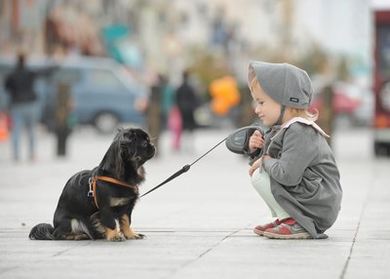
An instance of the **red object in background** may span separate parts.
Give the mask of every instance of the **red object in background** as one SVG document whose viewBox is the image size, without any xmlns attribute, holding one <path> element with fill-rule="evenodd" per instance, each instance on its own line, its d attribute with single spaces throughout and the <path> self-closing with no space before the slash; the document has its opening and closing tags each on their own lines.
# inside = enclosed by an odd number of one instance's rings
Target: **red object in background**
<svg viewBox="0 0 390 279">
<path fill-rule="evenodd" d="M 375 110 L 373 128 L 374 149 L 375 155 L 380 156 L 385 155 L 390 157 L 390 109 L 388 99 L 390 97 L 387 90 L 387 85 L 390 80 L 390 59 L 389 55 L 390 49 L 390 4 L 388 0 L 386 4 L 382 1 L 383 3 L 375 5 L 375 1 L 372 6 L 373 32 L 374 50 L 372 54 L 373 62 L 372 76 L 373 84 L 373 89 L 375 96 Z"/>
<path fill-rule="evenodd" d="M 3 141 L 8 139 L 9 135 L 10 119 L 6 113 L 0 112 L 0 141 Z"/>
<path fill-rule="evenodd" d="M 348 95 L 344 94 L 339 91 L 335 91 L 333 96 L 332 107 L 333 111 L 336 115 L 341 114 L 346 114 L 351 115 L 358 109 L 361 104 L 360 100 L 355 99 L 348 96 Z M 321 95 L 320 93 L 313 101 L 310 107 L 312 109 L 316 109 L 321 113 L 322 104 L 322 100 Z"/>
</svg>

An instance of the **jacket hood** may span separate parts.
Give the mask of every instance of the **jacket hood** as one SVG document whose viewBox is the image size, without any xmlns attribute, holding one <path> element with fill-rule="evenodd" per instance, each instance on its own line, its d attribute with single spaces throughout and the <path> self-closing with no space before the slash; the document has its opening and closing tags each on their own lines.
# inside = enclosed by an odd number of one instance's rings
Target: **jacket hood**
<svg viewBox="0 0 390 279">
<path fill-rule="evenodd" d="M 254 77 L 256 78 L 265 92 L 273 99 L 280 104 L 289 107 L 304 109 L 309 107 L 313 92 L 311 81 L 306 71 L 287 63 L 271 63 L 256 61 L 252 61 L 249 63 L 248 74 L 248 83 L 250 83 Z"/>
</svg>

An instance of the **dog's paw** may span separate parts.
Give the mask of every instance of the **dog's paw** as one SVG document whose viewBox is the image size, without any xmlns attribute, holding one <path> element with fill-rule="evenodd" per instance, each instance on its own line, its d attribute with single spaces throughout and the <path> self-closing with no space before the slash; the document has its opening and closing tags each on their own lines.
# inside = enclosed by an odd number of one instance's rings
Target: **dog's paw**
<svg viewBox="0 0 390 279">
<path fill-rule="evenodd" d="M 126 239 L 122 233 L 117 233 L 119 234 L 116 234 L 106 239 L 113 242 L 118 242 L 125 241 Z"/>
<path fill-rule="evenodd" d="M 143 239 L 147 236 L 146 235 L 137 233 L 136 235 L 136 239 Z"/>
<path fill-rule="evenodd" d="M 134 234 L 126 236 L 127 239 L 142 239 L 146 237 L 144 234 L 134 233 Z"/>
</svg>

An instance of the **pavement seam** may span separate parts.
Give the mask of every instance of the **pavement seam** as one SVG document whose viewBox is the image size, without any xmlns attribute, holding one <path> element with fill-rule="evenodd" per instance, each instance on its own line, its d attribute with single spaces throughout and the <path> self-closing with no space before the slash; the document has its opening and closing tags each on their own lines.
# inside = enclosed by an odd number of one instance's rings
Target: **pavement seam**
<svg viewBox="0 0 390 279">
<path fill-rule="evenodd" d="M 90 245 L 90 243 L 86 243 L 85 245 L 76 246 L 70 247 L 64 250 L 58 252 L 53 255 L 53 257 L 56 257 L 66 253 L 71 250 L 77 248 L 81 246 L 86 246 Z"/>
<path fill-rule="evenodd" d="M 209 248 L 207 249 L 194 259 L 190 260 L 182 265 L 178 268 L 171 274 L 168 276 L 167 277 L 167 278 L 171 278 L 180 270 L 194 263 L 213 250 L 217 247 L 227 239 L 229 238 L 240 231 L 240 229 L 239 229 L 232 232 L 225 236 L 220 240 Z"/>
<path fill-rule="evenodd" d="M 340 279 L 344 279 L 348 268 L 348 266 L 352 256 L 353 250 L 356 240 L 357 236 L 360 226 L 360 219 L 359 221 L 356 230 L 356 231 L 353 238 L 351 247 L 349 253 L 349 254 L 345 263 L 342 270 L 340 277 Z"/>
<path fill-rule="evenodd" d="M 227 235 L 214 245 L 208 249 L 204 252 L 199 255 L 194 261 L 197 261 L 198 260 L 211 251 L 215 248 L 217 247 L 227 239 L 235 234 L 241 230 L 237 230 Z"/>
<path fill-rule="evenodd" d="M 348 257 L 343 267 L 340 277 L 340 279 L 344 279 L 346 275 L 350 260 L 351 260 L 354 247 L 356 242 L 357 236 L 359 232 L 360 226 L 363 216 L 364 213 L 367 206 L 370 195 L 373 192 L 371 188 L 371 191 L 369 191 L 367 192 L 367 196 L 362 207 L 361 213 L 360 214 L 359 219 L 354 236 L 352 242 Z"/>
</svg>

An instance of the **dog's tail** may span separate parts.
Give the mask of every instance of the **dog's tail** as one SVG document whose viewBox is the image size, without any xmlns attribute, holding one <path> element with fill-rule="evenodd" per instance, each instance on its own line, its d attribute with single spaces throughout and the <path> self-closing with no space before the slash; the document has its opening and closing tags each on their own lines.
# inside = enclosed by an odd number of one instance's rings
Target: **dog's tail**
<svg viewBox="0 0 390 279">
<path fill-rule="evenodd" d="M 54 227 L 50 224 L 45 223 L 41 223 L 36 225 L 31 229 L 29 236 L 30 239 L 33 240 L 54 240 L 55 238 L 53 234 L 54 230 Z"/>
</svg>

